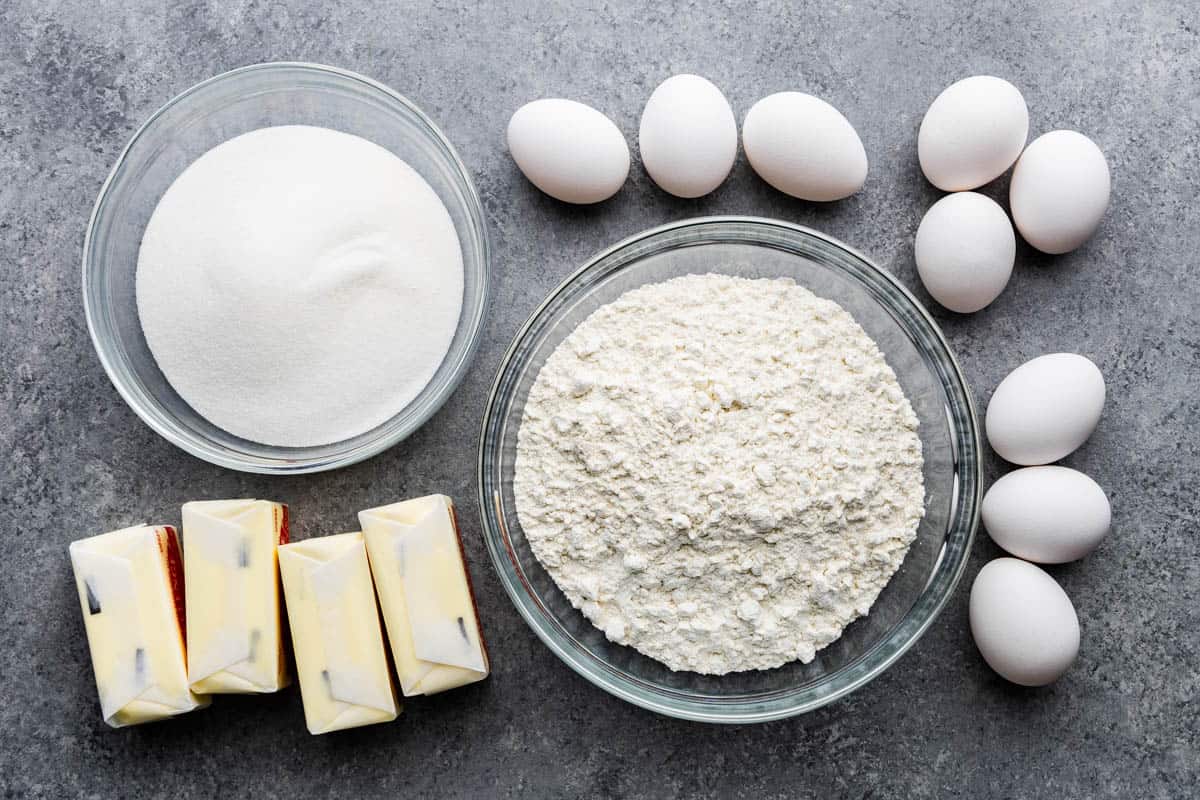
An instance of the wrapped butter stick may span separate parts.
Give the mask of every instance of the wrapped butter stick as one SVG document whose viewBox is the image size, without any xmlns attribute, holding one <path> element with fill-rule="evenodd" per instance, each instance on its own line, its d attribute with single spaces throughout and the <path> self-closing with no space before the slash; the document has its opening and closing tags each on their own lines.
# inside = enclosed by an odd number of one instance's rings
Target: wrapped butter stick
<svg viewBox="0 0 1200 800">
<path fill-rule="evenodd" d="M 373 575 L 398 675 L 405 696 L 432 694 L 482 680 L 489 674 L 488 658 L 463 557 L 452 500 L 444 495 L 432 495 L 361 512 L 359 518 L 366 540 Z"/>
<path fill-rule="evenodd" d="M 208 699 L 193 694 L 188 687 L 185 648 L 185 618 L 180 550 L 176 533 L 173 527 L 140 525 L 72 542 L 69 549 L 104 720 L 113 727 L 122 727 L 171 717 L 208 704 Z"/>
<path fill-rule="evenodd" d="M 198 693 L 264 693 L 276 691 L 289 684 L 282 645 L 281 609 L 276 547 L 288 541 L 287 508 L 282 504 L 261 500 L 187 502 L 182 508 L 187 635 L 188 672 L 192 690 Z"/>
<path fill-rule="evenodd" d="M 313 735 L 393 720 L 398 714 L 362 533 L 354 532 L 282 545 L 277 550 L 307 728 Z"/>
</svg>

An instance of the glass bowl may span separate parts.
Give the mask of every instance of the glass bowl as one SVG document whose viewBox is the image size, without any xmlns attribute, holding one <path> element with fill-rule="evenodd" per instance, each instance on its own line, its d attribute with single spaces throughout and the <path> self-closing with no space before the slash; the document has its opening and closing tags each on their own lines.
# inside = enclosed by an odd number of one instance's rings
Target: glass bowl
<svg viewBox="0 0 1200 800">
<path fill-rule="evenodd" d="M 355 73 L 321 65 L 301 63 L 267 63 L 244 67 L 213 77 L 176 96 L 149 118 L 122 152 L 100 192 L 88 226 L 83 255 L 83 293 L 86 318 L 93 344 L 112 383 L 131 408 L 157 433 L 193 455 L 220 466 L 267 474 L 316 472 L 348 465 L 380 452 L 408 436 L 438 410 L 458 384 L 477 347 L 487 303 L 489 276 L 489 248 L 481 203 L 468 172 L 446 137 L 415 105 L 386 86 Z M 323 126 L 361 136 L 394 152 L 424 177 L 448 209 L 460 241 L 464 267 L 464 292 L 461 316 L 449 349 L 432 380 L 408 406 L 378 427 L 347 440 L 319 446 L 290 448 L 265 445 L 236 437 L 204 419 L 175 392 L 157 366 L 142 333 L 134 294 L 137 257 L 144 229 L 161 196 L 180 173 L 201 154 L 232 137 L 261 127 L 288 124 Z"/>
<path fill-rule="evenodd" d="M 503 360 L 485 411 L 479 455 L 479 497 L 485 540 L 500 579 L 521 615 L 552 651 L 592 683 L 625 700 L 663 714 L 708 722 L 743 723 L 766 721 L 807 712 L 859 688 L 897 660 L 932 623 L 961 577 L 978 522 L 981 468 L 978 425 L 967 383 L 946 341 L 927 312 L 897 280 L 839 241 L 800 226 L 769 219 L 722 217 L 682 221 L 645 231 L 601 252 L 555 290 L 518 333 Z M 925 463 L 926 513 L 904 563 L 877 599 L 869 615 L 852 623 L 838 640 L 820 651 L 810 664 L 795 662 L 776 669 L 714 676 L 672 670 L 628 647 L 613 644 L 572 606 L 534 556 L 521 529 L 512 488 L 517 437 L 528 393 L 549 353 L 590 313 L 631 289 L 686 274 L 712 272 L 748 277 L 787 277 L 846 308 L 879 345 L 918 415 Z"/>
</svg>

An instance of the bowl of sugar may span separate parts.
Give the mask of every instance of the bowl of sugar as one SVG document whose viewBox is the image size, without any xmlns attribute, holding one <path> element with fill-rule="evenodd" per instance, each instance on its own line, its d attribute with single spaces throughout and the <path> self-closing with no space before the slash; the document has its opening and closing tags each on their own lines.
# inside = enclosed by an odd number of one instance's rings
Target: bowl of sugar
<svg viewBox="0 0 1200 800">
<path fill-rule="evenodd" d="M 289 474 L 335 469 L 368 458 L 405 438 L 430 418 L 457 387 L 477 347 L 488 299 L 489 247 L 481 203 L 466 168 L 441 130 L 411 101 L 374 80 L 333 67 L 302 63 L 269 63 L 243 67 L 205 81 L 172 98 L 135 133 L 102 187 L 88 226 L 83 255 L 83 296 L 89 331 L 101 362 L 119 394 L 149 426 L 173 444 L 210 463 L 247 472 Z"/>
</svg>

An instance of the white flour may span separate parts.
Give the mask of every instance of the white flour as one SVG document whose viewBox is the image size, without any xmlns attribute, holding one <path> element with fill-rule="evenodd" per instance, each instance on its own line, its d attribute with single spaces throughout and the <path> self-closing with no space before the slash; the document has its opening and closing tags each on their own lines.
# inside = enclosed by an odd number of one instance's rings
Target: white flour
<svg viewBox="0 0 1200 800">
<path fill-rule="evenodd" d="M 714 674 L 777 667 L 795 659 L 807 662 L 858 616 L 865 615 L 908 551 L 923 513 L 922 456 L 916 417 L 878 347 L 844 309 L 788 281 L 693 275 L 635 289 L 590 315 L 549 357 L 530 392 L 518 438 L 514 488 L 520 522 L 535 554 L 573 604 L 613 641 L 629 645 L 677 670 Z"/>
<path fill-rule="evenodd" d="M 271 445 L 306 446 L 339 441 L 370 430 L 403 409 L 429 383 L 449 348 L 462 309 L 463 257 L 455 229 L 445 206 L 422 177 L 390 151 L 356 136 L 317 127 L 283 126 L 256 130 L 227 141 L 201 156 L 176 179 L 158 204 L 145 230 L 138 261 L 136 292 L 141 325 L 157 364 L 180 396 L 212 423 L 243 438 Z"/>
</svg>

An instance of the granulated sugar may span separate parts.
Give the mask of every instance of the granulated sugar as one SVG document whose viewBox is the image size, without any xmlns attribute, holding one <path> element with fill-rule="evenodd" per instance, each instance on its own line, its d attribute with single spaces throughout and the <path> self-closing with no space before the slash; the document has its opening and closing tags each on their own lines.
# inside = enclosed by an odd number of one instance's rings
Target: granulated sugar
<svg viewBox="0 0 1200 800">
<path fill-rule="evenodd" d="M 150 219 L 139 253 L 136 287 L 139 316 L 150 350 L 171 385 L 200 415 L 236 436 L 273 446 L 310 446 L 338 441 L 366 432 L 401 411 L 428 384 L 448 350 L 462 309 L 463 253 L 448 211 L 425 180 L 395 154 L 360 137 L 313 126 L 282 126 L 256 130 L 227 141 L 198 158 L 168 189 Z"/>
</svg>

